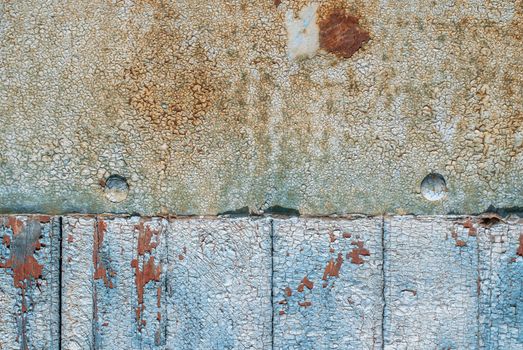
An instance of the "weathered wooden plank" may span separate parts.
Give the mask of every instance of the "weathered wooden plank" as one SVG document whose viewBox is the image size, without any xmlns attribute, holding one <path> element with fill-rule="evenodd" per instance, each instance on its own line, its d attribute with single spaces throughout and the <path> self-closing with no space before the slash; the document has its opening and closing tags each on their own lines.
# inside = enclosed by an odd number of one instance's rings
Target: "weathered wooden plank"
<svg viewBox="0 0 523 350">
<path fill-rule="evenodd" d="M 384 227 L 385 249 L 385 293 L 386 307 L 384 317 L 384 333 L 385 347 L 389 349 L 477 349 L 478 319 L 478 275 L 477 266 L 478 256 L 476 236 L 476 230 L 467 219 L 438 217 L 404 217 L 386 218 Z"/>
<path fill-rule="evenodd" d="M 162 289 L 165 283 L 164 273 L 166 246 L 162 219 L 118 218 L 65 218 L 64 224 L 63 313 L 63 325 L 62 344 L 65 349 L 90 349 L 158 348 L 164 343 L 165 323 L 161 315 L 166 306 L 162 301 Z"/>
<path fill-rule="evenodd" d="M 169 227 L 169 258 L 167 298 L 168 312 L 167 345 L 169 349 L 271 349 L 271 294 L 270 287 L 271 265 L 271 247 L 270 220 L 264 219 L 234 218 L 236 219 L 200 219 L 171 221 Z"/>
<path fill-rule="evenodd" d="M 478 231 L 479 242 L 480 284 L 480 347 L 487 349 L 523 349 L 523 220 L 509 224 L 483 219 L 484 228 L 480 227 Z"/>
<path fill-rule="evenodd" d="M 59 345 L 59 266 L 60 242 L 59 219 L 46 216 L 0 216 L 0 335 L 0 349 L 58 349 Z"/>
<path fill-rule="evenodd" d="M 380 349 L 382 344 L 381 321 L 383 308 L 382 281 L 382 218 L 363 218 L 355 220 L 304 219 L 274 220 L 274 273 L 273 277 L 274 331 L 274 344 L 276 349 Z"/>
</svg>

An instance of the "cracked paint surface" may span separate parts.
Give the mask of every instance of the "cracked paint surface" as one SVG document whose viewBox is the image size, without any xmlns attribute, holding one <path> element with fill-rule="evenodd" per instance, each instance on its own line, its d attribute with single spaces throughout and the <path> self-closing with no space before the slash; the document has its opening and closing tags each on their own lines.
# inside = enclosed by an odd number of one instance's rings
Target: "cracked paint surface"
<svg viewBox="0 0 523 350">
<path fill-rule="evenodd" d="M 58 220 L 45 216 L 0 216 L 0 234 L 2 243 L 0 247 L 0 331 L 1 336 L 0 349 L 57 349 L 59 341 L 59 229 Z"/>
<path fill-rule="evenodd" d="M 126 216 L 67 216 L 62 218 L 34 216 L 0 216 L 0 255 L 3 266 L 0 270 L 0 325 L 2 349 L 40 348 L 63 349 L 112 349 L 119 348 L 172 349 L 316 349 L 323 348 L 370 349 L 440 348 L 517 349 L 522 346 L 523 307 L 521 238 L 523 234 L 523 221 L 516 217 L 503 218 L 496 215 L 476 216 L 406 216 L 327 218 L 244 217 L 240 218 L 170 218 Z M 37 279 L 29 268 L 19 280 L 25 290 L 15 286 L 15 272 L 4 262 L 11 259 L 18 243 L 43 267 Z M 111 286 L 95 273 L 104 266 Z M 146 273 L 151 260 L 162 269 Z M 62 236 L 62 261 L 60 266 L 60 231 Z M 356 253 L 362 261 L 350 261 Z M 35 249 L 36 237 L 41 249 Z"/>
<path fill-rule="evenodd" d="M 382 307 L 382 250 L 381 241 L 382 219 L 378 217 L 349 220 L 303 219 L 274 220 L 274 268 L 273 272 L 274 344 L 274 349 L 380 349 L 382 341 L 381 325 Z M 346 256 L 355 250 L 354 241 L 367 247 L 367 256 L 362 264 L 351 262 Z"/>
<path fill-rule="evenodd" d="M 6 1 L 0 8 L 0 91 L 0 150 L 0 212 L 90 213 L 193 214 L 210 215 L 246 207 L 257 213 L 277 205 L 312 215 L 356 213 L 415 213 L 420 214 L 481 213 L 491 206 L 504 208 L 523 207 L 523 137 L 522 120 L 523 80 L 522 13 L 520 0 L 432 2 L 324 1 L 223 1 L 210 4 L 194 0 L 172 1 L 38 1 Z M 308 17 L 307 28 L 319 28 L 320 49 L 299 59 L 288 58 L 291 45 L 288 13 L 294 22 Z M 420 181 L 432 171 L 443 175 L 448 185 L 447 199 L 429 203 L 419 192 Z M 117 204 L 106 200 L 102 184 L 112 173 L 125 177 L 130 187 L 127 199 Z M 303 35 L 302 21 L 296 34 Z"/>
</svg>

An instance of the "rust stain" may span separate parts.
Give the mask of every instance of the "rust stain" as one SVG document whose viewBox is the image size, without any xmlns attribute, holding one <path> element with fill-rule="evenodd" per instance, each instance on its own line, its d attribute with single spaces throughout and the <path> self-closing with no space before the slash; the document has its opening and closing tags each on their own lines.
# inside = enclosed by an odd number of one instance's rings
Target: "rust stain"
<svg viewBox="0 0 523 350">
<path fill-rule="evenodd" d="M 517 251 L 517 255 L 522 256 L 523 256 L 523 232 L 521 235 L 520 233 L 519 240 L 519 245 Z"/>
<path fill-rule="evenodd" d="M 313 289 L 314 285 L 314 283 L 313 282 L 309 280 L 307 276 L 305 276 L 302 280 L 297 289 L 299 293 L 304 291 L 304 287 L 306 287 L 310 290 Z"/>
<path fill-rule="evenodd" d="M 7 235 L 8 234 L 4 235 L 2 240 L 4 245 L 7 247 L 9 247 L 11 243 L 11 238 Z"/>
<path fill-rule="evenodd" d="M 279 313 L 279 315 L 284 315 L 285 313 L 285 311 L 284 310 L 280 310 Z"/>
<path fill-rule="evenodd" d="M 335 242 L 337 238 L 336 238 L 335 234 L 331 231 L 329 231 L 329 235 L 330 241 L 331 243 Z"/>
<path fill-rule="evenodd" d="M 143 268 L 141 270 L 137 259 L 133 259 L 131 265 L 135 270 L 135 277 L 138 299 L 138 304 L 143 304 L 144 287 L 148 283 L 152 281 L 160 281 L 161 270 L 161 266 L 155 264 L 155 258 L 151 256 L 146 263 L 143 264 Z"/>
<path fill-rule="evenodd" d="M 101 219 L 97 219 L 93 242 L 93 259 L 94 271 L 93 276 L 94 280 L 102 279 L 106 287 L 113 288 L 114 286 L 112 282 L 108 278 L 111 273 L 107 271 L 107 270 L 101 258 L 100 257 L 100 253 L 107 228 L 107 224 Z"/>
<path fill-rule="evenodd" d="M 38 221 L 29 221 L 27 229 L 24 231 L 24 223 L 18 219 L 9 217 L 8 225 L 13 231 L 13 238 L 6 235 L 3 236 L 3 243 L 10 248 L 11 257 L 4 263 L 0 263 L 0 268 L 8 268 L 12 270 L 13 274 L 13 282 L 15 287 L 24 290 L 34 280 L 39 279 L 42 275 L 43 265 L 39 264 L 34 255 L 36 251 L 41 249 L 42 245 L 39 240 L 41 232 L 41 228 Z"/>
<path fill-rule="evenodd" d="M 142 256 L 147 252 L 150 253 L 157 247 L 158 243 L 156 242 L 151 242 L 153 235 L 157 236 L 160 232 L 156 230 L 153 230 L 149 227 L 144 227 L 143 221 L 136 227 L 139 231 L 138 246 L 138 254 Z"/>
<path fill-rule="evenodd" d="M 137 293 L 138 304 L 135 310 L 136 315 L 136 319 L 138 323 L 138 330 L 141 331 L 142 327 L 146 326 L 146 321 L 142 317 L 145 309 L 144 296 L 145 286 L 150 282 L 154 281 L 159 282 L 161 274 L 161 265 L 155 263 L 155 258 L 150 255 L 157 246 L 160 232 L 157 230 L 153 230 L 150 226 L 145 226 L 143 222 L 142 222 L 134 227 L 138 230 L 138 239 L 137 248 L 138 258 L 131 260 L 131 265 L 135 270 L 135 282 Z M 158 286 L 156 293 L 156 304 L 158 308 L 161 306 L 161 286 Z M 159 311 L 157 314 L 157 320 L 161 321 L 161 315 Z M 151 241 L 153 237 L 155 237 L 155 242 Z M 146 254 L 150 254 L 147 260 L 146 258 Z"/>
<path fill-rule="evenodd" d="M 13 232 L 14 235 L 17 235 L 23 231 L 24 225 L 23 221 L 22 221 L 15 217 L 8 217 L 8 221 L 6 227 L 10 228 Z"/>
<path fill-rule="evenodd" d="M 361 264 L 365 263 L 361 256 L 370 256 L 370 252 L 365 248 L 364 247 L 364 243 L 361 241 L 355 241 L 351 242 L 352 245 L 356 245 L 357 247 L 352 249 L 352 251 L 347 254 L 347 259 L 351 259 L 351 263 L 356 264 Z"/>
<path fill-rule="evenodd" d="M 38 251 L 45 245 L 40 243 L 41 231 L 42 233 L 40 222 L 35 218 L 27 219 L 27 227 L 23 221 L 13 217 L 9 217 L 5 226 L 9 228 L 13 231 L 13 236 L 4 235 L 2 240 L 5 246 L 9 248 L 10 256 L 8 260 L 0 264 L 0 268 L 9 269 L 12 271 L 13 281 L 14 287 L 21 289 L 21 313 L 19 321 L 21 325 L 20 333 L 22 338 L 21 343 L 23 349 L 28 349 L 27 326 L 27 318 L 26 313 L 30 310 L 26 294 L 35 284 L 39 289 L 41 285 L 39 279 L 42 278 L 43 269 L 43 265 L 38 262 L 34 255 Z"/>
<path fill-rule="evenodd" d="M 345 232 L 344 234 L 343 232 L 343 238 L 346 238 L 347 239 L 352 237 L 351 233 L 349 233 Z"/>
<path fill-rule="evenodd" d="M 292 289 L 290 287 L 286 287 L 285 290 L 285 295 L 288 297 L 292 296 Z"/>
<path fill-rule="evenodd" d="M 304 301 L 306 302 L 298 302 L 298 305 L 302 307 L 305 307 L 306 308 L 311 306 L 313 304 L 309 301 Z"/>
<path fill-rule="evenodd" d="M 468 235 L 471 236 L 476 236 L 477 232 L 477 230 L 474 226 L 471 219 L 470 218 L 466 220 L 463 225 L 464 228 L 468 228 Z M 456 238 L 455 236 L 454 238 Z"/>
<path fill-rule="evenodd" d="M 457 239 L 459 240 L 456 240 L 456 246 L 461 247 L 463 247 L 467 245 L 465 241 L 461 240 Z"/>
<path fill-rule="evenodd" d="M 343 258 L 341 253 L 338 253 L 338 256 L 335 263 L 333 259 L 332 259 L 328 262 L 323 275 L 322 280 L 327 280 L 328 277 L 339 277 L 339 272 L 343 263 Z"/>
<path fill-rule="evenodd" d="M 370 40 L 370 36 L 368 32 L 362 29 L 359 25 L 359 18 L 349 15 L 342 9 L 334 9 L 327 17 L 319 22 L 320 34 L 320 47 L 326 51 L 334 54 L 340 57 L 349 58 L 357 51 L 361 48 L 364 43 Z"/>
<path fill-rule="evenodd" d="M 283 1 L 279 0 L 274 0 L 274 4 L 277 8 L 281 3 Z"/>
<path fill-rule="evenodd" d="M 68 234 L 68 238 L 67 239 L 68 243 L 72 243 L 74 241 L 73 236 L 74 235 Z"/>
<path fill-rule="evenodd" d="M 205 50 L 199 42 L 182 49 L 180 43 L 190 38 L 190 34 L 183 31 L 174 24 L 178 10 L 163 1 L 149 1 L 150 6 L 154 12 L 152 16 L 154 20 L 148 32 L 136 41 L 136 49 L 128 66 L 123 69 L 124 81 L 115 87 L 124 93 L 130 107 L 134 109 L 144 124 L 169 141 L 173 139 L 192 140 L 193 135 L 198 134 L 208 128 L 210 111 L 216 107 L 215 103 L 222 91 L 226 88 L 221 78 L 222 72 L 217 71 L 215 58 Z M 150 11 L 142 6 L 136 6 L 133 11 Z M 195 145 L 190 144 L 195 152 L 202 151 Z"/>
</svg>

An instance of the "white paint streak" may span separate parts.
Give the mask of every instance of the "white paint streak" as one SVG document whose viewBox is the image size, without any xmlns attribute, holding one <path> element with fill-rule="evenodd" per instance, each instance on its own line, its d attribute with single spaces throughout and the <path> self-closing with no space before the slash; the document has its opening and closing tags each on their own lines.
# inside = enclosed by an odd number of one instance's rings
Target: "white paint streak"
<svg viewBox="0 0 523 350">
<path fill-rule="evenodd" d="M 295 59 L 305 57 L 313 57 L 319 49 L 319 28 L 317 22 L 317 14 L 316 14 L 319 4 L 314 3 L 302 8 L 297 19 L 295 17 L 293 11 L 289 10 L 286 15 L 286 22 L 288 37 L 288 55 L 290 59 Z"/>
</svg>

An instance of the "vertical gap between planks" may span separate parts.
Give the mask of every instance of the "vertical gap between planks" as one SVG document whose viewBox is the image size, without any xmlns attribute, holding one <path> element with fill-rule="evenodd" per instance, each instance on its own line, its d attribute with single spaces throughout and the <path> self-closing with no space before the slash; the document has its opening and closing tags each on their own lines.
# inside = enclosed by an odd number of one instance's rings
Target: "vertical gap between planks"
<svg viewBox="0 0 523 350">
<path fill-rule="evenodd" d="M 386 261 L 386 250 L 385 227 L 385 216 L 382 216 L 381 225 L 381 235 L 382 257 L 382 299 L 382 303 L 381 326 L 381 350 L 385 349 L 385 329 L 386 303 L 386 271 L 385 267 Z"/>
<path fill-rule="evenodd" d="M 482 233 L 486 234 L 488 233 L 487 229 L 483 230 L 477 230 L 476 237 L 476 261 L 477 267 L 476 265 L 477 277 L 477 302 L 476 300 L 477 306 L 476 314 L 477 328 L 477 336 L 476 334 L 477 339 L 476 343 L 477 349 L 480 349 L 481 339 L 481 322 L 480 318 L 481 296 L 481 286 L 482 280 L 481 282 L 480 255 L 480 237 Z"/>
<path fill-rule="evenodd" d="M 58 219 L 59 226 L 58 235 L 59 242 L 58 277 L 58 314 L 59 312 L 58 319 L 58 349 L 61 350 L 62 348 L 62 329 L 63 301 L 62 297 L 63 291 L 63 275 L 62 277 L 63 271 L 63 231 L 64 233 L 63 224 L 63 218 L 61 215 Z"/>
<path fill-rule="evenodd" d="M 270 273 L 271 271 L 270 280 L 270 294 L 271 316 L 271 336 L 270 334 L 271 343 L 270 345 L 271 349 L 274 349 L 274 331 L 275 323 L 274 325 L 275 320 L 274 315 L 274 282 L 273 284 L 274 278 L 274 222 L 273 218 L 270 218 L 270 233 L 271 245 L 270 250 L 271 248 L 271 262 Z"/>
<path fill-rule="evenodd" d="M 168 291 L 168 283 L 170 263 L 169 258 L 169 232 L 171 227 L 170 224 L 170 218 L 166 219 L 161 219 L 162 224 L 162 228 L 163 238 L 165 242 L 165 274 L 163 282 L 163 287 L 164 291 L 162 297 L 162 303 L 165 307 L 165 319 L 163 323 L 164 325 L 164 344 L 162 345 L 166 345 L 168 340 L 167 335 L 168 337 L 168 323 L 169 321 L 167 301 L 168 301 L 167 295 Z"/>
</svg>

